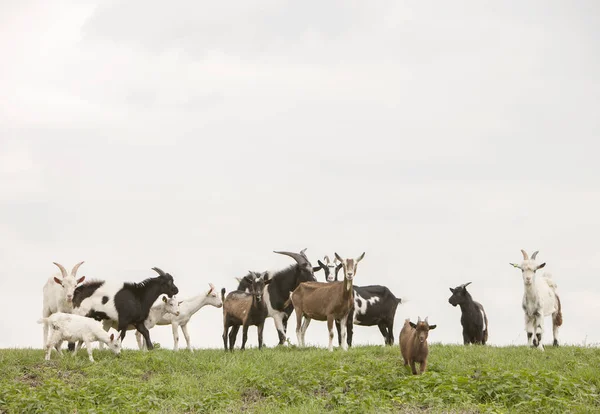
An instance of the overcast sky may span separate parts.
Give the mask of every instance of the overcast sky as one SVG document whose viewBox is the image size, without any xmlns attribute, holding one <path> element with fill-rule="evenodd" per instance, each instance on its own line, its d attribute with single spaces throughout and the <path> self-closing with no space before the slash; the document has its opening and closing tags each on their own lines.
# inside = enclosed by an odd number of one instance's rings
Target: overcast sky
<svg viewBox="0 0 600 414">
<path fill-rule="evenodd" d="M 85 259 L 79 275 L 116 281 L 139 281 L 154 275 L 153 265 L 173 274 L 182 299 L 207 290 L 209 281 L 230 291 L 248 270 L 280 269 L 294 262 L 271 251 L 305 249 L 312 262 L 336 251 L 344 257 L 367 252 L 355 278 L 356 285 L 381 284 L 411 301 L 397 308 L 395 339 L 405 318 L 426 317 L 438 326 L 429 341 L 462 344 L 460 310 L 448 304 L 449 288 L 471 281 L 470 293 L 487 308 L 491 345 L 525 344 L 521 273 L 507 263 L 521 260 L 520 249 L 535 250 L 558 285 L 565 318 L 560 341 L 575 344 L 600 344 L 600 43 L 600 6 L 597 1 L 462 2 L 263 1 L 241 2 L 79 1 L 4 1 L 0 3 L 0 245 L 2 308 L 0 347 L 41 347 L 42 286 L 55 271 L 54 260 L 69 268 Z M 205 307 L 191 320 L 190 333 L 195 347 L 222 347 L 222 310 Z M 356 344 L 384 344 L 377 327 L 355 328 Z M 324 347 L 327 343 L 326 323 L 312 322 L 306 340 Z M 165 347 L 173 347 L 170 327 L 152 329 L 151 338 Z M 270 347 L 278 339 L 271 319 L 267 320 L 264 339 Z M 551 321 L 547 317 L 545 343 L 551 343 Z M 250 328 L 249 345 L 256 346 L 256 328 Z M 296 344 L 294 320 L 287 333 Z M 126 346 L 135 346 L 134 334 L 129 333 Z"/>
</svg>

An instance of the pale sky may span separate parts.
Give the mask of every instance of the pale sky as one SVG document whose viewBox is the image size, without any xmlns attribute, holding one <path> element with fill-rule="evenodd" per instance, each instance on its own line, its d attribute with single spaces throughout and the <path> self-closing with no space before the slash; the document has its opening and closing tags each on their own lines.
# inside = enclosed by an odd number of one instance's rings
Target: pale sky
<svg viewBox="0 0 600 414">
<path fill-rule="evenodd" d="M 426 317 L 439 328 L 430 334 L 431 342 L 462 343 L 459 309 L 448 304 L 449 288 L 471 281 L 470 292 L 488 311 L 490 345 L 525 344 L 521 274 L 507 263 L 521 260 L 520 250 L 537 251 L 558 284 L 564 318 L 560 341 L 575 344 L 600 344 L 600 143 L 600 4 L 596 1 L 507 1 L 486 6 L 480 1 L 437 2 L 285 1 L 226 2 L 80 1 L 0 1 L 0 261 L 3 267 L 0 347 L 41 347 L 42 286 L 55 271 L 54 260 L 68 268 L 85 259 L 79 273 L 90 278 L 137 282 L 156 274 L 149 268 L 157 266 L 173 274 L 182 299 L 207 290 L 209 281 L 230 291 L 248 270 L 280 269 L 294 262 L 271 251 L 305 249 L 312 262 L 336 251 L 344 257 L 367 252 L 358 269 L 355 285 L 382 284 L 410 302 L 397 308 L 395 333 L 396 341 L 404 318 Z M 222 347 L 222 309 L 202 308 L 189 323 L 194 347 Z M 384 344 L 377 327 L 355 327 L 355 344 Z M 326 323 L 313 321 L 306 341 L 322 346 L 327 344 Z M 171 327 L 157 327 L 151 331 L 152 340 L 172 348 Z M 272 347 L 278 338 L 271 318 L 265 328 L 265 343 Z M 547 317 L 544 343 L 551 343 L 551 321 Z M 294 314 L 287 335 L 296 343 Z M 250 328 L 249 346 L 256 346 L 256 328 Z M 136 346 L 133 332 L 129 332 L 125 346 Z"/>
</svg>

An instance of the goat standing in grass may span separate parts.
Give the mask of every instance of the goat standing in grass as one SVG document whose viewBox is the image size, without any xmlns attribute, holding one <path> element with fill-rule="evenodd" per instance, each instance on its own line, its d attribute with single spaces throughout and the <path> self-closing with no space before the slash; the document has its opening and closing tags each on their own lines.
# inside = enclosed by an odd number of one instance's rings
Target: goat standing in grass
<svg viewBox="0 0 600 414">
<path fill-rule="evenodd" d="M 353 332 L 353 325 L 366 326 L 372 326 L 377 325 L 384 339 L 386 345 L 393 345 L 394 341 L 393 327 L 397 306 L 401 303 L 403 303 L 403 299 L 396 297 L 386 286 L 378 285 L 358 286 L 354 285 L 354 308 L 347 321 L 347 342 L 349 347 L 352 346 Z M 327 282 L 338 281 L 338 272 L 342 265 L 336 263 L 337 259 L 331 262 L 328 256 L 324 256 L 324 262 L 318 261 L 319 267 L 315 267 L 313 271 L 323 270 L 325 274 Z M 335 324 L 338 335 L 338 342 L 341 347 L 341 329 L 340 322 L 336 320 Z"/>
<path fill-rule="evenodd" d="M 213 284 L 209 283 L 210 289 L 206 292 L 179 302 L 179 313 L 175 315 L 171 313 L 164 313 L 162 317 L 156 322 L 156 325 L 171 325 L 173 334 L 174 344 L 173 350 L 177 352 L 179 339 L 178 331 L 180 326 L 186 341 L 187 349 L 193 353 L 190 337 L 188 331 L 188 323 L 193 315 L 206 305 L 210 305 L 220 309 L 223 304 L 222 300 L 215 288 Z M 141 342 L 141 334 L 136 331 L 136 337 L 139 345 Z"/>
<path fill-rule="evenodd" d="M 558 347 L 558 334 L 559 328 L 562 324 L 562 312 L 560 299 L 556 291 L 557 287 L 550 274 L 537 275 L 536 271 L 545 267 L 546 263 L 538 264 L 535 261 L 538 251 L 534 252 L 530 259 L 527 253 L 522 249 L 523 262 L 520 264 L 509 263 L 514 267 L 521 269 L 524 283 L 524 292 L 522 305 L 525 315 L 525 327 L 528 339 L 528 344 L 543 351 L 542 339 L 544 320 L 545 316 L 552 315 L 553 331 L 553 345 Z"/>
<path fill-rule="evenodd" d="M 94 362 L 92 351 L 92 342 L 99 341 L 108 345 L 109 349 L 118 355 L 121 350 L 121 338 L 115 338 L 114 334 L 109 335 L 102 327 L 101 323 L 93 319 L 78 315 L 57 312 L 46 318 L 41 318 L 38 322 L 50 327 L 50 336 L 45 346 L 46 350 L 45 360 L 50 360 L 51 348 L 55 348 L 62 357 L 61 345 L 64 340 L 74 342 L 78 342 L 73 354 L 77 352 L 85 342 L 90 362 Z"/>
<path fill-rule="evenodd" d="M 486 314 L 482 305 L 474 300 L 466 288 L 472 282 L 468 282 L 455 288 L 449 288 L 453 295 L 448 300 L 451 305 L 455 307 L 459 305 L 461 309 L 461 324 L 463 328 L 463 337 L 464 345 L 473 344 L 480 344 L 485 345 L 488 338 L 488 322 Z"/>
<path fill-rule="evenodd" d="M 279 336 L 279 345 L 283 345 L 286 339 L 287 325 L 288 318 L 293 311 L 293 307 L 289 301 L 290 293 L 296 289 L 300 283 L 310 281 L 316 281 L 314 274 L 313 268 L 305 253 L 306 248 L 297 253 L 281 251 L 273 252 L 291 257 L 296 261 L 296 264 L 275 272 L 268 272 L 267 277 L 269 282 L 264 291 L 264 300 L 266 304 L 268 312 L 268 317 L 272 317 Z M 248 277 L 238 279 L 239 283 L 237 290 L 249 292 L 251 281 Z"/>
<path fill-rule="evenodd" d="M 76 275 L 79 268 L 84 262 L 76 264 L 69 275 L 64 267 L 60 263 L 53 262 L 60 270 L 61 274 L 50 277 L 44 286 L 43 291 L 43 310 L 42 315 L 45 319 L 56 312 L 69 313 L 73 313 L 73 298 L 76 287 L 85 280 L 85 275 L 77 280 Z M 43 330 L 43 345 L 45 348 L 48 337 L 48 325 L 44 323 Z"/>
<path fill-rule="evenodd" d="M 263 344 L 263 333 L 264 323 L 268 313 L 267 307 L 263 297 L 263 293 L 265 286 L 269 281 L 265 279 L 265 275 L 257 272 L 251 272 L 246 277 L 250 277 L 251 283 L 249 289 L 249 293 L 238 290 L 230 292 L 225 299 L 225 288 L 222 289 L 221 293 L 223 304 L 223 318 L 224 330 L 222 336 L 225 350 L 227 350 L 227 345 L 228 331 L 231 326 L 231 331 L 229 334 L 229 350 L 233 350 L 239 328 L 241 325 L 243 328 L 243 334 L 241 350 L 244 350 L 247 339 L 247 334 L 249 326 L 257 326 L 258 334 L 258 341 L 259 349 L 261 349 Z"/>
<path fill-rule="evenodd" d="M 148 349 L 153 349 L 153 345 L 150 339 L 149 332 L 145 325 L 150 309 L 158 297 L 162 294 L 172 297 L 178 293 L 178 288 L 175 286 L 173 276 L 156 267 L 151 269 L 158 273 L 159 277 L 149 278 L 139 283 L 107 283 L 103 281 L 97 281 L 87 282 L 79 286 L 75 291 L 73 298 L 74 313 L 99 320 L 111 320 L 117 322 L 121 340 L 125 337 L 129 325 L 133 325 L 144 337 Z M 68 349 L 73 349 L 74 345 L 70 343 Z"/>
<path fill-rule="evenodd" d="M 417 361 L 420 365 L 420 373 L 425 372 L 427 366 L 428 348 L 427 340 L 429 331 L 435 329 L 437 325 L 429 325 L 427 316 L 423 322 L 419 316 L 417 324 L 410 322 L 410 319 L 406 319 L 403 327 L 400 333 L 399 342 L 402 356 L 404 360 L 404 366 L 409 365 L 413 374 L 417 375 L 416 365 Z"/>
<path fill-rule="evenodd" d="M 308 282 L 302 283 L 292 292 L 290 299 L 296 312 L 297 326 L 296 330 L 299 346 L 305 346 L 305 333 L 312 319 L 326 321 L 329 333 L 329 351 L 333 351 L 334 321 L 339 321 L 341 325 L 341 345 L 343 350 L 347 350 L 348 346 L 346 341 L 347 329 L 347 321 L 354 306 L 354 299 L 353 280 L 357 271 L 357 265 L 364 257 L 365 253 L 355 259 L 343 259 L 335 252 L 335 257 L 340 261 L 344 270 L 344 282 L 325 283 L 321 282 Z"/>
</svg>

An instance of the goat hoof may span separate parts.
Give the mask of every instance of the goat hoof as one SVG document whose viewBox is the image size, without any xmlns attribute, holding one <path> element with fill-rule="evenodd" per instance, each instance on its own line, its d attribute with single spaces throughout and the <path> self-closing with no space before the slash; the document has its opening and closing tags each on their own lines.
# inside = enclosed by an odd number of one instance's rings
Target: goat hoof
<svg viewBox="0 0 600 414">
<path fill-rule="evenodd" d="M 558 347 L 559 345 L 558 341 L 556 339 L 555 341 L 554 339 L 553 344 L 554 347 Z"/>
</svg>

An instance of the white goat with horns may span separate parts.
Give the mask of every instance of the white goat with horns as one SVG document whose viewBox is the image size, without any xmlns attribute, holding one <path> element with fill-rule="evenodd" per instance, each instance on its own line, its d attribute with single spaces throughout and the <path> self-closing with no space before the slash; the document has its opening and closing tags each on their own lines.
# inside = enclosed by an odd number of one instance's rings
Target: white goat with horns
<svg viewBox="0 0 600 414">
<path fill-rule="evenodd" d="M 43 318 L 47 318 L 51 315 L 58 312 L 65 313 L 73 313 L 73 297 L 75 289 L 78 285 L 84 281 L 85 276 L 76 280 L 76 275 L 79 268 L 84 262 L 83 261 L 73 266 L 70 276 L 64 267 L 59 263 L 53 262 L 60 270 L 62 277 L 61 279 L 59 274 L 49 277 L 43 289 L 43 310 L 42 312 Z M 45 349 L 48 338 L 48 325 L 44 323 L 43 330 L 43 346 Z"/>
<path fill-rule="evenodd" d="M 530 258 L 524 250 L 521 250 L 523 257 L 523 262 L 519 264 L 510 263 L 513 267 L 521 269 L 524 283 L 524 293 L 522 305 L 525 315 L 525 327 L 528 338 L 528 344 L 543 351 L 542 339 L 544 320 L 544 316 L 552 315 L 554 346 L 558 346 L 558 332 L 559 328 L 562 324 L 562 318 L 561 303 L 556 291 L 557 286 L 548 272 L 540 276 L 536 274 L 536 271 L 545 267 L 546 263 L 537 264 L 535 260 L 539 251 L 535 251 Z"/>
</svg>

